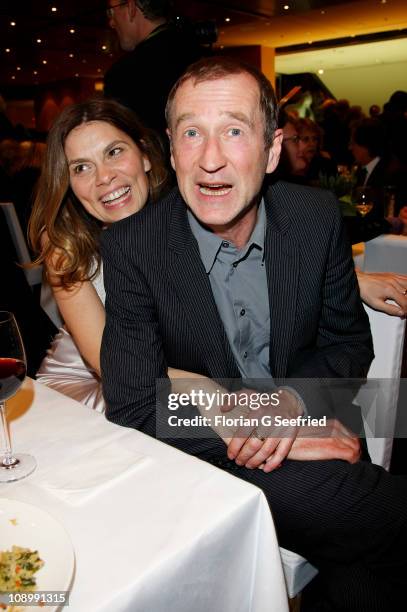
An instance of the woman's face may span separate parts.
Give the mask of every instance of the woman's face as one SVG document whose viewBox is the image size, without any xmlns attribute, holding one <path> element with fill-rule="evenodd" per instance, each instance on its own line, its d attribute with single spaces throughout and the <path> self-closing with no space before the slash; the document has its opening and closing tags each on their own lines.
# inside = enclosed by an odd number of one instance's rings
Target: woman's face
<svg viewBox="0 0 407 612">
<path fill-rule="evenodd" d="M 291 174 L 304 174 L 308 167 L 308 163 L 302 153 L 300 146 L 299 137 L 296 128 L 292 123 L 288 122 L 283 126 L 283 148 L 290 167 Z"/>
<path fill-rule="evenodd" d="M 148 198 L 149 184 L 147 173 L 151 168 L 150 162 L 128 135 L 105 121 L 91 121 L 75 127 L 67 136 L 64 149 L 69 169 L 70 184 L 73 191 L 86 210 L 94 217 L 108 224 L 125 218 L 143 208 Z"/>
<path fill-rule="evenodd" d="M 310 163 L 318 151 L 319 141 L 318 135 L 310 129 L 305 128 L 300 131 L 300 141 L 299 143 L 301 155 Z"/>
</svg>

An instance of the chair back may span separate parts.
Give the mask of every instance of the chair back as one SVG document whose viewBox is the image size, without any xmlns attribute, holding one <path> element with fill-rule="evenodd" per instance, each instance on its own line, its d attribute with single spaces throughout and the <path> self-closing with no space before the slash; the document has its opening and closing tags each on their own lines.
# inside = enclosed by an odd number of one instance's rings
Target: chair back
<svg viewBox="0 0 407 612">
<path fill-rule="evenodd" d="M 365 309 L 368 315 L 372 333 L 375 357 L 368 372 L 368 379 L 378 379 L 378 386 L 374 385 L 369 388 L 369 383 L 361 388 L 355 400 L 361 406 L 366 432 L 368 449 L 373 463 L 380 465 L 388 470 L 390 466 L 391 455 L 395 430 L 400 384 L 400 379 L 406 323 L 404 319 L 376 311 L 365 305 Z M 386 437 L 376 437 L 376 432 L 386 432 Z"/>
<path fill-rule="evenodd" d="M 7 202 L 4 203 L 0 202 L 0 208 L 3 212 L 9 232 L 12 241 L 15 249 L 19 264 L 26 264 L 31 262 L 31 259 L 26 242 L 13 202 Z M 24 271 L 28 284 L 32 287 L 42 282 L 42 266 L 39 265 L 29 269 L 24 269 Z"/>
</svg>

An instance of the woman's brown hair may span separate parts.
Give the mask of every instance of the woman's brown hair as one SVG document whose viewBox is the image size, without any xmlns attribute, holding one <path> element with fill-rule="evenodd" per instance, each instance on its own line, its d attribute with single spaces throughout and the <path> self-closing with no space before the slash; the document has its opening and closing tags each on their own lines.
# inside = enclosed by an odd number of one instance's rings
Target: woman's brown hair
<svg viewBox="0 0 407 612">
<path fill-rule="evenodd" d="M 109 123 L 129 136 L 152 164 L 149 172 L 150 200 L 155 202 L 163 194 L 167 186 L 168 174 L 162 149 L 157 137 L 151 132 L 142 126 L 132 111 L 112 100 L 96 99 L 66 107 L 57 118 L 48 135 L 46 152 L 29 225 L 29 238 L 31 246 L 38 255 L 35 264 L 47 262 L 56 252 L 60 255 L 52 260 L 58 278 L 58 285 L 68 288 L 78 281 L 90 280 L 97 274 L 100 264 L 99 240 L 102 227 L 101 223 L 89 214 L 78 200 L 70 187 L 68 166 L 64 150 L 65 142 L 68 135 L 75 127 L 90 121 L 103 121 Z"/>
</svg>

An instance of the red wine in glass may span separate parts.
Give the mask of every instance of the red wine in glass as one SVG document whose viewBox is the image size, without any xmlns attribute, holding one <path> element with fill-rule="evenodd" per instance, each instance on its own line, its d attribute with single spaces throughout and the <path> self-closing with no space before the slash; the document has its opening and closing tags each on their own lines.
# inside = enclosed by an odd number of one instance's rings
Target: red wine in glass
<svg viewBox="0 0 407 612">
<path fill-rule="evenodd" d="M 2 426 L 4 445 L 4 452 L 0 460 L 0 483 L 11 482 L 22 479 L 34 471 L 37 461 L 29 454 L 16 454 L 12 452 L 11 442 L 6 415 L 6 407 L 5 402 L 17 392 L 25 378 L 26 372 L 26 361 L 24 347 L 16 321 L 12 313 L 5 311 L 0 311 L 0 414 Z"/>
<path fill-rule="evenodd" d="M 25 364 L 22 360 L 13 358 L 6 358 L 0 357 L 0 402 L 3 402 L 14 395 L 21 385 L 25 377 L 26 372 L 26 368 Z"/>
</svg>

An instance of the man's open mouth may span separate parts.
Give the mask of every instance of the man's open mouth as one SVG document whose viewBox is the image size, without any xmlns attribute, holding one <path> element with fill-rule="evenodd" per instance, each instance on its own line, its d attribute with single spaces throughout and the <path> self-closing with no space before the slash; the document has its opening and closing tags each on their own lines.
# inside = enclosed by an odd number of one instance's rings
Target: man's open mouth
<svg viewBox="0 0 407 612">
<path fill-rule="evenodd" d="M 212 184 L 203 183 L 199 183 L 199 189 L 200 193 L 204 195 L 215 196 L 223 196 L 228 194 L 232 188 L 232 185 L 224 183 Z"/>
</svg>

